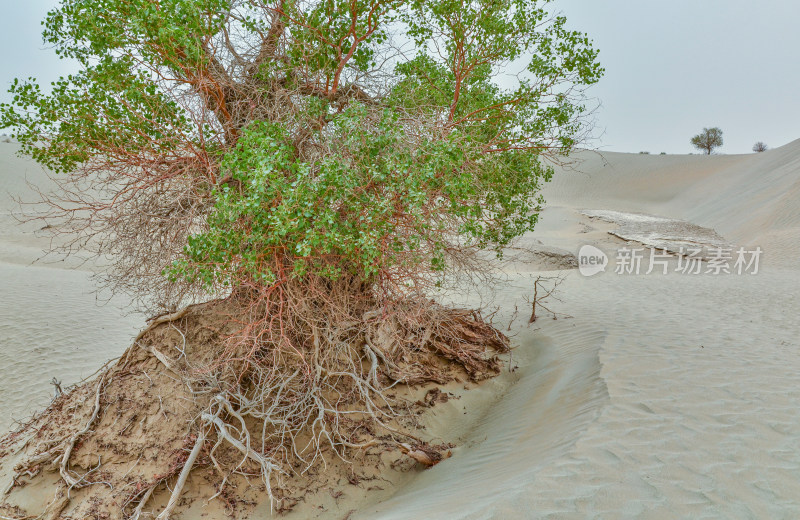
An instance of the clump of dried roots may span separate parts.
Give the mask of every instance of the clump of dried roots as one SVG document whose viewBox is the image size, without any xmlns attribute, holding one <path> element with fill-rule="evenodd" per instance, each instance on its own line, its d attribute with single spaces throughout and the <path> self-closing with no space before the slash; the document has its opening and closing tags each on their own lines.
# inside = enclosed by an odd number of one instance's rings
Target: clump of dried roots
<svg viewBox="0 0 800 520">
<path fill-rule="evenodd" d="M 403 453 L 424 465 L 437 463 L 447 454 L 419 438 L 408 419 L 415 402 L 404 397 L 404 390 L 420 385 L 461 380 L 479 381 L 500 372 L 498 354 L 508 350 L 508 339 L 473 311 L 445 308 L 429 300 L 408 298 L 393 302 L 377 302 L 345 282 L 323 286 L 278 285 L 265 288 L 244 288 L 227 299 L 195 306 L 154 320 L 120 360 L 93 379 L 56 398 L 48 410 L 0 444 L 0 458 L 22 453 L 14 469 L 15 476 L 6 497 L 48 473 L 58 473 L 56 497 L 44 510 L 43 517 L 56 518 L 63 514 L 84 518 L 101 511 L 118 518 L 143 518 L 146 513 L 165 520 L 180 504 L 181 493 L 194 468 L 207 467 L 203 474 L 217 491 L 212 497 L 231 502 L 230 480 L 243 476 L 265 493 L 278 511 L 289 509 L 302 494 L 302 478 L 335 460 L 346 460 L 359 451 L 370 449 Z M 153 496 L 168 494 L 165 505 L 156 508 Z"/>
</svg>

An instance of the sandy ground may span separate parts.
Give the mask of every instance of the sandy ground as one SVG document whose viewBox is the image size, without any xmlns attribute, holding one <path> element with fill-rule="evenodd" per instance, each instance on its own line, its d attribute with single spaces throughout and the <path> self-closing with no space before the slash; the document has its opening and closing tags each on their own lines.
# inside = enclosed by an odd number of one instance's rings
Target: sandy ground
<svg viewBox="0 0 800 520">
<path fill-rule="evenodd" d="M 16 157 L 17 144 L 0 142 L 0 430 L 5 431 L 13 427 L 14 422 L 26 418 L 35 410 L 45 408 L 53 394 L 55 387 L 49 383 L 55 376 L 64 387 L 92 374 L 106 361 L 121 354 L 135 335 L 143 319 L 123 309 L 123 302 L 115 300 L 106 305 L 107 295 L 96 293 L 87 265 L 81 270 L 66 269 L 63 261 L 42 257 L 49 240 L 37 232 L 43 224 L 37 223 L 19 224 L 19 207 L 14 197 L 33 200 L 33 193 L 26 182 L 48 187 L 47 177 L 37 164 Z"/>
<path fill-rule="evenodd" d="M 571 316 L 525 324 L 534 279 L 546 262 L 515 264 L 505 283 L 486 289 L 500 307 L 498 321 L 509 319 L 517 307 L 520 315 L 511 328 L 516 346 L 511 364 L 515 369 L 436 408 L 426 421 L 433 434 L 458 444 L 453 457 L 429 470 L 407 474 L 390 490 L 368 496 L 357 490 L 327 504 L 313 516 L 321 518 L 360 518 L 404 519 L 411 518 L 800 518 L 800 320 L 800 145 L 799 141 L 761 154 L 737 156 L 659 156 L 583 153 L 575 171 L 562 171 L 545 192 L 549 205 L 536 232 L 521 242 L 574 252 L 587 243 L 607 253 L 613 263 L 605 272 L 589 278 L 569 269 L 555 309 Z M 0 336 L 4 342 L 0 367 L 0 421 L 30 410 L 29 401 L 46 400 L 50 378 L 86 375 L 127 346 L 136 317 L 123 318 L 116 307 L 95 307 L 86 273 L 21 266 L 24 262 L 8 263 L 36 246 L 35 240 L 6 227 L 0 230 L 0 277 L 5 297 L 0 305 Z M 757 275 L 679 274 L 673 257 L 665 274 L 615 274 L 613 265 L 618 248 L 638 246 L 611 234 L 619 224 L 586 217 L 584 210 L 630 212 L 679 219 L 716 231 L 726 243 L 765 250 Z M 33 166 L 6 158 L 11 145 L 0 145 L 3 180 L 16 170 Z M 183 518 L 201 517 L 203 506 L 197 503 Z"/>
<path fill-rule="evenodd" d="M 586 243 L 607 252 L 613 266 L 590 279 L 570 271 L 558 308 L 574 318 L 536 321 L 532 329 L 517 325 L 516 381 L 473 425 L 456 457 L 426 472 L 378 506 L 362 512 L 360 518 L 402 519 L 407 518 L 790 518 L 800 518 L 800 450 L 800 277 L 797 240 L 800 236 L 800 140 L 766 154 L 739 156 L 647 156 L 628 154 L 580 154 L 579 172 L 562 172 L 546 190 L 548 205 L 534 239 L 575 252 Z M 748 248 L 762 246 L 761 271 L 755 275 L 680 274 L 673 259 L 667 273 L 616 275 L 614 253 L 621 247 L 636 247 L 609 234 L 619 226 L 581 215 L 586 209 L 634 212 L 685 220 L 717 230 L 727 242 Z M 499 301 L 518 303 L 530 294 L 534 272 L 512 273 L 507 287 L 499 289 Z"/>
</svg>

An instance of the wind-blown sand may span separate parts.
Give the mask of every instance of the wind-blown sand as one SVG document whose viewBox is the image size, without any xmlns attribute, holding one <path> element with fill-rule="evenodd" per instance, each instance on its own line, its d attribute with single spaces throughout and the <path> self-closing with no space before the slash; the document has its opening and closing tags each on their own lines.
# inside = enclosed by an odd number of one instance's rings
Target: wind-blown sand
<svg viewBox="0 0 800 520">
<path fill-rule="evenodd" d="M 514 374 L 518 379 L 476 422 L 455 457 L 425 472 L 390 499 L 361 514 L 361 518 L 788 518 L 800 518 L 800 320 L 800 273 L 798 260 L 800 233 L 800 145 L 798 141 L 766 154 L 740 156 L 654 156 L 583 153 L 577 172 L 560 172 L 545 192 L 548 204 L 533 240 L 573 251 L 588 243 L 608 252 L 612 264 L 605 273 L 587 279 L 572 271 L 563 287 L 561 310 L 575 318 L 536 321 L 534 331 L 521 329 L 515 359 L 521 366 Z M 634 212 L 682 219 L 717 230 L 726 241 L 750 248 L 762 246 L 761 271 L 755 275 L 614 274 L 614 250 L 631 245 L 608 234 L 618 226 L 586 218 L 579 212 L 587 208 Z M 497 300 L 520 303 L 531 291 L 531 273 L 514 275 Z"/>
<path fill-rule="evenodd" d="M 49 382 L 54 377 L 61 381 L 63 388 L 92 374 L 106 361 L 122 353 L 141 325 L 142 318 L 122 310 L 122 302 L 115 300 L 106 306 L 107 295 L 97 292 L 89 270 L 64 269 L 65 263 L 55 258 L 41 258 L 50 241 L 37 231 L 43 224 L 35 222 L 20 224 L 18 219 L 20 211 L 14 197 L 34 201 L 34 195 L 27 182 L 45 187 L 49 186 L 47 177 L 37 164 L 14 156 L 19 145 L 0 142 L 0 424 L 0 431 L 4 432 L 12 428 L 14 421 L 25 420 L 34 410 L 45 408 L 55 389 Z"/>
<path fill-rule="evenodd" d="M 378 493 L 355 489 L 313 511 L 316 518 L 343 518 L 355 509 L 351 518 L 800 518 L 800 286 L 800 145 L 800 141 L 761 154 L 737 156 L 655 156 L 609 153 L 581 153 L 577 172 L 560 172 L 544 192 L 549 204 L 535 233 L 522 242 L 574 252 L 587 243 L 607 252 L 612 262 L 606 272 L 587 279 L 571 269 L 561 289 L 557 310 L 574 317 L 555 320 L 543 317 L 528 327 L 526 302 L 540 269 L 564 267 L 543 257 L 533 264 L 515 263 L 506 285 L 489 288 L 501 308 L 498 323 L 518 308 L 512 371 L 433 408 L 425 422 L 433 433 L 458 445 L 451 458 L 428 470 L 408 473 Z M 7 264 L 0 264 L 5 299 L 0 307 L 0 331 L 5 342 L 0 377 L 0 420 L 29 409 L 27 400 L 46 400 L 50 378 L 86 376 L 127 346 L 136 318 L 121 319 L 118 309 L 60 300 L 92 289 L 84 273 Z M 620 226 L 581 214 L 586 209 L 636 213 L 684 220 L 716 231 L 726 243 L 764 250 L 758 275 L 664 274 L 615 275 L 614 252 L 622 246 L 637 247 L 609 233 Z M 36 245 L 2 228 L 0 258 L 10 258 Z M 34 165 L 2 159 L 2 178 Z M 199 500 L 182 518 L 197 518 L 204 509 Z M 53 375 L 41 366 L 46 360 L 61 371 Z M 16 145 L 0 144 L 0 157 L 4 157 Z M 27 288 L 43 279 L 39 294 Z M 48 338 L 46 325 L 58 315 Z M 307 508 L 293 516 L 312 517 Z"/>
</svg>

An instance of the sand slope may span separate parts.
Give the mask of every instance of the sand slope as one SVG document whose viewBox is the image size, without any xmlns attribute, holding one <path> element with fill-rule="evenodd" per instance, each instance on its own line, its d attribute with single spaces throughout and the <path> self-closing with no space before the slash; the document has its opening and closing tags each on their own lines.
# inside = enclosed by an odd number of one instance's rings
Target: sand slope
<svg viewBox="0 0 800 520">
<path fill-rule="evenodd" d="M 771 251 L 765 258 L 768 264 L 796 268 L 800 244 L 800 139 L 782 147 L 758 154 L 724 156 L 662 156 L 631 154 L 583 152 L 576 155 L 576 171 L 562 170 L 545 190 L 550 209 L 562 207 L 640 212 L 687 220 L 696 224 L 714 229 L 731 242 L 746 245 L 759 245 Z"/>
</svg>

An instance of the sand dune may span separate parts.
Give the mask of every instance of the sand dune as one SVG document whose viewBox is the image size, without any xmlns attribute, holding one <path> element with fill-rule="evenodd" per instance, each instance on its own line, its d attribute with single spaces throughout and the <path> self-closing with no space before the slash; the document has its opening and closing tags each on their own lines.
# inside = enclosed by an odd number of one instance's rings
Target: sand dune
<svg viewBox="0 0 800 520">
<path fill-rule="evenodd" d="M 761 245 L 771 251 L 765 258 L 768 265 L 797 267 L 796 259 L 800 251 L 800 139 L 782 147 L 758 154 L 723 156 L 661 156 L 630 154 L 585 152 L 577 154 L 575 167 L 580 171 L 562 171 L 546 189 L 549 211 L 556 207 L 599 209 L 647 213 L 686 220 L 698 225 L 714 229 L 731 242 L 744 245 Z"/>
<path fill-rule="evenodd" d="M 425 473 L 390 500 L 363 514 L 362 518 L 639 518 L 795 518 L 800 512 L 800 456 L 794 448 L 800 442 L 798 353 L 798 327 L 794 319 L 775 308 L 797 308 L 798 296 L 784 292 L 784 284 L 800 282 L 800 275 L 780 273 L 745 278 L 667 275 L 668 280 L 647 277 L 605 275 L 589 279 L 572 276 L 565 290 L 567 307 L 575 319 L 540 322 L 529 344 L 521 341 L 520 350 L 528 348 L 539 361 L 522 368 L 520 380 L 478 424 L 454 459 Z"/>
<path fill-rule="evenodd" d="M 724 241 L 764 249 L 762 270 L 756 275 L 615 274 L 613 269 L 588 279 L 570 269 L 556 309 L 573 317 L 540 320 L 529 326 L 522 317 L 512 326 L 516 346 L 512 364 L 519 367 L 471 391 L 455 391 L 460 398 L 436 406 L 425 421 L 433 435 L 457 444 L 453 457 L 432 468 L 395 479 L 393 488 L 370 494 L 357 488 L 321 509 L 297 511 L 295 517 L 341 518 L 356 510 L 352 518 L 404 519 L 409 518 L 800 518 L 800 326 L 800 268 L 800 141 L 761 154 L 737 156 L 658 156 L 581 152 L 575 171 L 561 171 L 546 189 L 547 206 L 538 229 L 521 242 L 574 252 L 587 243 L 605 251 L 613 261 L 615 250 L 629 244 L 610 233 L 617 224 L 588 218 L 580 212 L 589 209 L 644 214 L 687 221 L 716 231 Z M 0 417 L 26 410 L 24 395 L 46 400 L 48 373 L 41 357 L 58 355 L 50 365 L 79 374 L 97 369 L 100 353 L 110 356 L 126 347 L 131 321 L 122 320 L 117 309 L 90 310 L 89 301 L 67 301 L 91 287 L 89 282 L 74 272 L 47 270 L 0 264 L 5 299 L 0 309 L 0 332 L 12 349 L 2 365 Z M 539 264 L 515 265 L 505 284 L 486 289 L 501 307 L 497 322 L 512 318 L 515 307 L 524 311 Z M 0 255 L 16 250 L 9 230 L 0 243 Z M 5 177 L 11 169 L 30 168 L 23 163 L 2 162 Z M 196 503 L 183 518 L 198 518 L 205 506 Z M 50 332 L 36 330 L 48 317 L 54 321 Z M 78 343 L 85 349 L 81 355 L 69 354 Z M 25 388 L 29 380 L 45 383 Z"/>
</svg>

